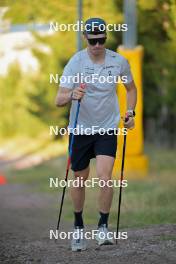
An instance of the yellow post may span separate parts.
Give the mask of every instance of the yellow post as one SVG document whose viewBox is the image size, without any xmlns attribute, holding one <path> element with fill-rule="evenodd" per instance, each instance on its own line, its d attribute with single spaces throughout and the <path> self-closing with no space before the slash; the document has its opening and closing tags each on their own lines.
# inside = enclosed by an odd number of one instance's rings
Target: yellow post
<svg viewBox="0 0 176 264">
<path fill-rule="evenodd" d="M 126 148 L 125 167 L 124 169 L 128 177 L 132 176 L 134 178 L 138 178 L 146 175 L 148 167 L 148 158 L 143 153 L 144 147 L 142 115 L 143 117 L 143 107 L 142 84 L 142 68 L 143 50 L 143 46 L 137 46 L 133 49 L 126 49 L 122 46 L 119 45 L 118 52 L 125 57 L 128 61 L 130 65 L 134 80 L 137 88 L 138 96 L 137 104 L 136 108 L 135 127 L 132 131 L 130 130 L 128 131 Z M 120 110 L 121 116 L 125 116 L 124 115 L 127 109 L 126 108 L 126 91 L 123 84 L 119 84 L 117 92 L 120 106 Z M 121 134 L 118 138 L 118 144 L 117 157 L 115 161 L 114 170 L 112 174 L 117 175 L 121 168 L 121 158 L 123 142 L 123 137 Z M 119 127 L 122 127 L 122 121 Z"/>
</svg>

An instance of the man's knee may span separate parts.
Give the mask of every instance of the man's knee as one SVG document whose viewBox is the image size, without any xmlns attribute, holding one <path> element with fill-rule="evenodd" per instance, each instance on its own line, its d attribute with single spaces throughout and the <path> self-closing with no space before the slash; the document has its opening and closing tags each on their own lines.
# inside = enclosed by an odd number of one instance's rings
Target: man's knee
<svg viewBox="0 0 176 264">
<path fill-rule="evenodd" d="M 89 167 L 86 168 L 86 169 L 79 171 L 74 171 L 74 175 L 75 179 L 78 178 L 82 179 L 84 181 L 88 178 L 89 174 Z"/>
<path fill-rule="evenodd" d="M 112 177 L 112 172 L 108 170 L 104 169 L 106 170 L 101 170 L 103 169 L 99 170 L 98 169 L 97 174 L 98 178 L 101 180 L 107 181 L 111 179 Z"/>
<path fill-rule="evenodd" d="M 114 162 L 114 158 L 112 157 L 107 156 L 103 156 L 99 155 L 101 156 L 97 156 L 97 164 L 96 168 L 97 172 L 97 177 L 98 175 L 99 179 L 107 181 L 111 179 L 112 177 L 112 173 Z"/>
</svg>

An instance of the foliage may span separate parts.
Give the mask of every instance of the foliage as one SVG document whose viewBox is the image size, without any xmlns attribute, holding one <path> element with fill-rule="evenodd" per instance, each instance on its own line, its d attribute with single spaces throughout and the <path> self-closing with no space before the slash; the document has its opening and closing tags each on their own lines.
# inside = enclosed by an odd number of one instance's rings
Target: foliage
<svg viewBox="0 0 176 264">
<path fill-rule="evenodd" d="M 144 2 L 146 1 L 139 1 L 139 42 L 144 45 L 145 49 L 144 68 L 144 85 L 145 111 L 146 115 L 154 116 L 160 114 L 162 106 L 165 105 L 168 107 L 170 112 L 175 112 L 175 107 L 176 93 L 174 92 L 174 88 L 176 80 L 174 76 L 175 69 L 176 46 L 175 42 L 176 34 L 176 23 L 175 19 L 176 15 L 176 7 L 174 4 L 175 1 L 156 1 Z M 155 100 L 151 100 L 152 97 Z"/>
<path fill-rule="evenodd" d="M 144 115 L 145 119 L 149 117 L 155 118 L 160 123 L 162 127 L 167 126 L 169 131 L 176 128 L 170 125 L 172 119 L 176 120 L 176 102 L 175 86 L 176 80 L 175 69 L 176 47 L 176 7 L 175 0 L 153 0 L 149 1 L 137 0 L 138 14 L 138 42 L 143 45 L 145 50 L 143 70 L 144 74 Z M 35 50 L 33 52 L 40 62 L 41 67 L 39 75 L 34 77 L 25 77 L 18 73 L 18 78 L 14 77 L 10 73 L 5 87 L 10 90 L 5 92 L 9 94 L 8 102 L 12 101 L 12 105 L 16 104 L 13 87 L 24 95 L 19 98 L 21 107 L 20 111 L 25 113 L 30 116 L 30 120 L 34 119 L 43 124 L 66 126 L 68 114 L 68 108 L 57 109 L 54 104 L 54 100 L 57 90 L 57 84 L 49 84 L 49 73 L 61 75 L 64 65 L 76 50 L 76 34 L 73 32 L 58 32 L 50 36 L 41 37 L 35 34 L 36 40 L 50 46 L 52 53 L 47 55 Z M 31 5 L 31 0 L 21 0 L 15 1 L 11 0 L 7 0 L 2 2 L 5 3 L 10 7 L 6 17 L 13 23 L 47 23 L 51 21 L 62 23 L 75 23 L 77 19 L 77 7 L 74 0 L 63 1 L 65 0 L 45 0 L 39 1 L 35 0 Z M 101 0 L 85 0 L 83 3 L 83 19 L 93 16 L 101 16 L 109 23 L 123 23 L 123 0 L 117 0 L 109 1 Z M 115 50 L 121 42 L 121 33 L 117 32 L 109 35 L 108 48 Z M 4 124 L 2 125 L 13 123 L 13 118 L 8 116 L 13 107 L 7 107 L 3 115 Z M 0 82 L 4 86 L 4 79 Z M 22 85 L 26 85 L 23 92 Z"/>
<path fill-rule="evenodd" d="M 1 80 L 1 84 L 3 88 L 8 94 L 9 107 L 5 103 L 3 110 L 3 128 L 1 131 L 1 135 L 12 135 L 15 133 L 23 133 L 19 131 L 21 119 L 28 118 L 28 125 L 26 125 L 26 133 L 30 135 L 40 133 L 44 128 L 45 132 L 49 125 L 66 126 L 68 121 L 68 107 L 57 109 L 54 103 L 58 87 L 58 84 L 49 84 L 49 73 L 61 75 L 63 68 L 66 63 L 76 50 L 76 34 L 73 32 L 58 32 L 50 36 L 46 36 L 42 37 L 35 33 L 34 34 L 37 42 L 43 43 L 51 48 L 51 54 L 45 54 L 33 48 L 33 54 L 37 57 L 40 62 L 40 72 L 38 75 L 30 76 L 23 75 L 18 71 L 12 70 L 9 74 L 7 79 Z M 74 1 L 55 1 L 57 0 L 47 1 L 43 0 L 42 2 L 34 1 L 32 5 L 30 0 L 18 0 L 20 1 L 7 0 L 6 4 L 10 7 L 4 19 L 10 19 L 12 24 L 39 23 L 48 23 L 51 21 L 61 23 L 75 23 L 77 18 L 76 16 L 77 8 Z M 108 5 L 107 1 L 102 1 L 102 5 L 97 9 L 98 1 L 85 1 L 84 3 L 85 17 L 94 16 L 102 16 L 114 24 L 117 18 L 112 5 Z M 13 109 L 16 104 L 16 100 L 18 100 L 20 107 L 18 105 L 18 112 L 21 118 L 19 121 L 18 117 L 14 119 L 14 113 Z M 38 124 L 38 128 L 34 131 L 32 123 L 34 119 Z M 23 95 L 18 96 L 17 93 L 18 89 Z M 113 44 L 113 37 L 110 37 L 110 40 Z"/>
<path fill-rule="evenodd" d="M 28 95 L 33 88 L 31 84 L 32 84 L 28 76 L 22 75 L 17 65 L 13 65 L 15 66 L 10 69 L 8 77 L 0 79 L 0 99 L 1 115 L 0 132 L 2 137 L 7 137 L 17 135 L 17 134 L 24 135 L 26 134 L 32 136 L 36 136 L 41 130 L 46 129 L 45 123 L 38 119 L 34 116 L 30 115 L 29 108 L 33 103 Z"/>
</svg>

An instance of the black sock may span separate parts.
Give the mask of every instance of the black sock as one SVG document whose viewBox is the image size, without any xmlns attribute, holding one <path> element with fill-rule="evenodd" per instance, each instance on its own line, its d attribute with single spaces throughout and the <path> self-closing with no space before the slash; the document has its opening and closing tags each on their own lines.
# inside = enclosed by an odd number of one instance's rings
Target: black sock
<svg viewBox="0 0 176 264">
<path fill-rule="evenodd" d="M 74 220 L 74 225 L 75 227 L 84 228 L 83 220 L 82 215 L 82 211 L 78 212 L 74 212 L 75 222 Z"/>
<path fill-rule="evenodd" d="M 106 226 L 107 227 L 108 227 L 108 223 L 109 213 L 104 213 L 100 212 L 100 218 L 98 223 L 98 227 L 100 227 L 100 226 L 105 224 Z"/>
</svg>

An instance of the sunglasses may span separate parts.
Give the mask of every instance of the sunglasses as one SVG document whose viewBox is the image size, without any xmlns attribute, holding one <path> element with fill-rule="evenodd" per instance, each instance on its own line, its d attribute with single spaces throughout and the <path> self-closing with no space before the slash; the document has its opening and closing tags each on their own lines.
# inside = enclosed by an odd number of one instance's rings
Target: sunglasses
<svg viewBox="0 0 176 264">
<path fill-rule="evenodd" d="M 94 46 L 98 43 L 100 44 L 98 45 L 103 45 L 106 41 L 107 38 L 105 37 L 103 38 L 97 38 L 91 39 L 87 39 L 90 45 Z"/>
</svg>

